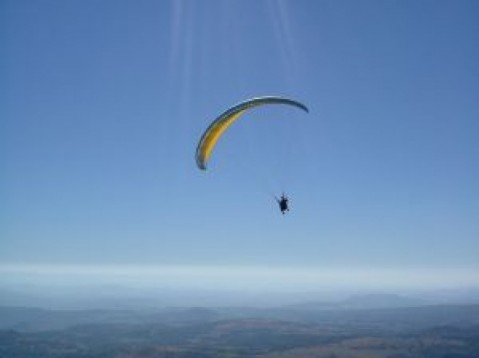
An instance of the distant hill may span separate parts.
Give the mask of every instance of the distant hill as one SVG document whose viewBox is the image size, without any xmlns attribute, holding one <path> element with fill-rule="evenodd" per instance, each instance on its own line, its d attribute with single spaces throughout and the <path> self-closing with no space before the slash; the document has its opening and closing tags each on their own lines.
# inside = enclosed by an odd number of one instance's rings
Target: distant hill
<svg viewBox="0 0 479 358">
<path fill-rule="evenodd" d="M 418 307 L 427 305 L 429 302 L 420 299 L 414 298 L 393 294 L 368 294 L 366 295 L 355 295 L 341 302 L 342 308 L 359 309 L 393 308 L 408 307 Z"/>
<path fill-rule="evenodd" d="M 48 310 L 36 308 L 12 307 L 0 307 L 0 329 L 11 329 L 21 331 L 36 331 L 59 330 L 73 326 L 83 324 L 124 323 L 143 323 L 148 321 L 149 314 L 132 311 L 108 310 Z"/>
<path fill-rule="evenodd" d="M 363 309 L 397 308 L 408 307 L 418 307 L 430 304 L 430 302 L 422 299 L 413 298 L 395 294 L 366 294 L 362 295 L 354 295 L 338 302 L 312 302 L 290 305 L 287 307 L 301 309 L 322 309 L 326 310 Z"/>
<path fill-rule="evenodd" d="M 60 330 L 79 325 L 114 324 L 159 324 L 179 326 L 217 322 L 225 320 L 255 319 L 314 324 L 345 325 L 369 329 L 381 326 L 385 329 L 398 331 L 412 327 L 418 329 L 444 325 L 470 325 L 479 324 L 479 305 L 443 305 L 407 307 L 363 309 L 351 308 L 324 309 L 313 306 L 304 305 L 299 307 L 269 308 L 220 308 L 216 309 L 199 307 L 187 308 L 174 308 L 152 311 L 116 310 L 47 310 L 35 308 L 7 307 L 0 307 L 0 329 L 13 330 L 25 332 Z"/>
</svg>

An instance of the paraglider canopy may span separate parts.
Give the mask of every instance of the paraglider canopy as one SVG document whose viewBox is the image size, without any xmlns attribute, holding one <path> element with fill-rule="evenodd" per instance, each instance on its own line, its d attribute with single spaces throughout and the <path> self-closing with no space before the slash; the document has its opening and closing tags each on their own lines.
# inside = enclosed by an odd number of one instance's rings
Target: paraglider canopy
<svg viewBox="0 0 479 358">
<path fill-rule="evenodd" d="M 273 96 L 267 96 L 263 97 L 258 97 L 240 103 L 230 108 L 223 113 L 212 122 L 203 134 L 198 144 L 195 157 L 198 168 L 206 170 L 208 161 L 217 142 L 229 126 L 233 123 L 245 112 L 252 108 L 263 105 L 274 104 L 281 104 L 293 106 L 309 112 L 308 108 L 300 102 L 289 98 Z"/>
</svg>

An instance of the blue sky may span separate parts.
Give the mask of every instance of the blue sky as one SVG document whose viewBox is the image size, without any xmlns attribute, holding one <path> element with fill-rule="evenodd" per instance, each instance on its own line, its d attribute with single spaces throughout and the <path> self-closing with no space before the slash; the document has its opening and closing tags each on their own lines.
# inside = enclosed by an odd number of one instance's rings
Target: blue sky
<svg viewBox="0 0 479 358">
<path fill-rule="evenodd" d="M 0 265 L 144 265 L 323 268 L 384 270 L 446 269 L 475 271 L 479 282 L 479 25 L 477 1 L 181 1 L 0 1 L 0 107 L 1 143 Z M 310 114 L 281 106 L 257 109 L 233 125 L 218 144 L 206 173 L 195 168 L 194 153 L 200 135 L 213 119 L 230 106 L 250 97 L 281 94 L 302 101 L 310 108 Z M 293 209 L 286 217 L 281 216 L 271 195 L 290 194 Z"/>
</svg>

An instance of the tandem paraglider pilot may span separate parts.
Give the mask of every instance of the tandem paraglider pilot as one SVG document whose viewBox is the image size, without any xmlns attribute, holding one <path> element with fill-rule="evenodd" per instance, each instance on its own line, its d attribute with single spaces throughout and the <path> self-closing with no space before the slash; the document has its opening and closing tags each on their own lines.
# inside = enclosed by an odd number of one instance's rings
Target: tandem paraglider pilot
<svg viewBox="0 0 479 358">
<path fill-rule="evenodd" d="M 281 197 L 282 198 L 276 198 L 276 200 L 278 203 L 280 207 L 281 212 L 283 215 L 288 211 L 289 211 L 288 201 L 289 201 L 287 197 L 286 197 L 284 193 L 283 193 Z"/>
</svg>

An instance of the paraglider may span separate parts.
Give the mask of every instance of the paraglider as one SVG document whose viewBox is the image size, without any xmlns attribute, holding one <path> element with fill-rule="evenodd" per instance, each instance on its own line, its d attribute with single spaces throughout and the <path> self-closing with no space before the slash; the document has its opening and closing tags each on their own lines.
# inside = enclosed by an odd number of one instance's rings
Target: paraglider
<svg viewBox="0 0 479 358">
<path fill-rule="evenodd" d="M 280 210 L 283 215 L 288 211 L 289 211 L 289 206 L 288 204 L 289 200 L 285 194 L 283 193 L 281 197 L 282 198 L 276 198 L 277 203 L 278 202 L 280 209 Z"/>
<path fill-rule="evenodd" d="M 244 101 L 228 109 L 215 119 L 208 127 L 202 135 L 197 146 L 195 158 L 198 168 L 206 171 L 208 162 L 215 147 L 215 146 L 224 133 L 231 125 L 247 111 L 255 107 L 272 104 L 281 104 L 296 107 L 306 112 L 309 112 L 308 108 L 302 103 L 292 99 L 284 97 L 272 96 L 267 96 L 263 97 L 259 97 Z M 284 214 L 289 211 L 288 202 L 288 198 L 283 194 L 280 199 L 276 198 L 280 207 L 282 214 Z"/>
</svg>

